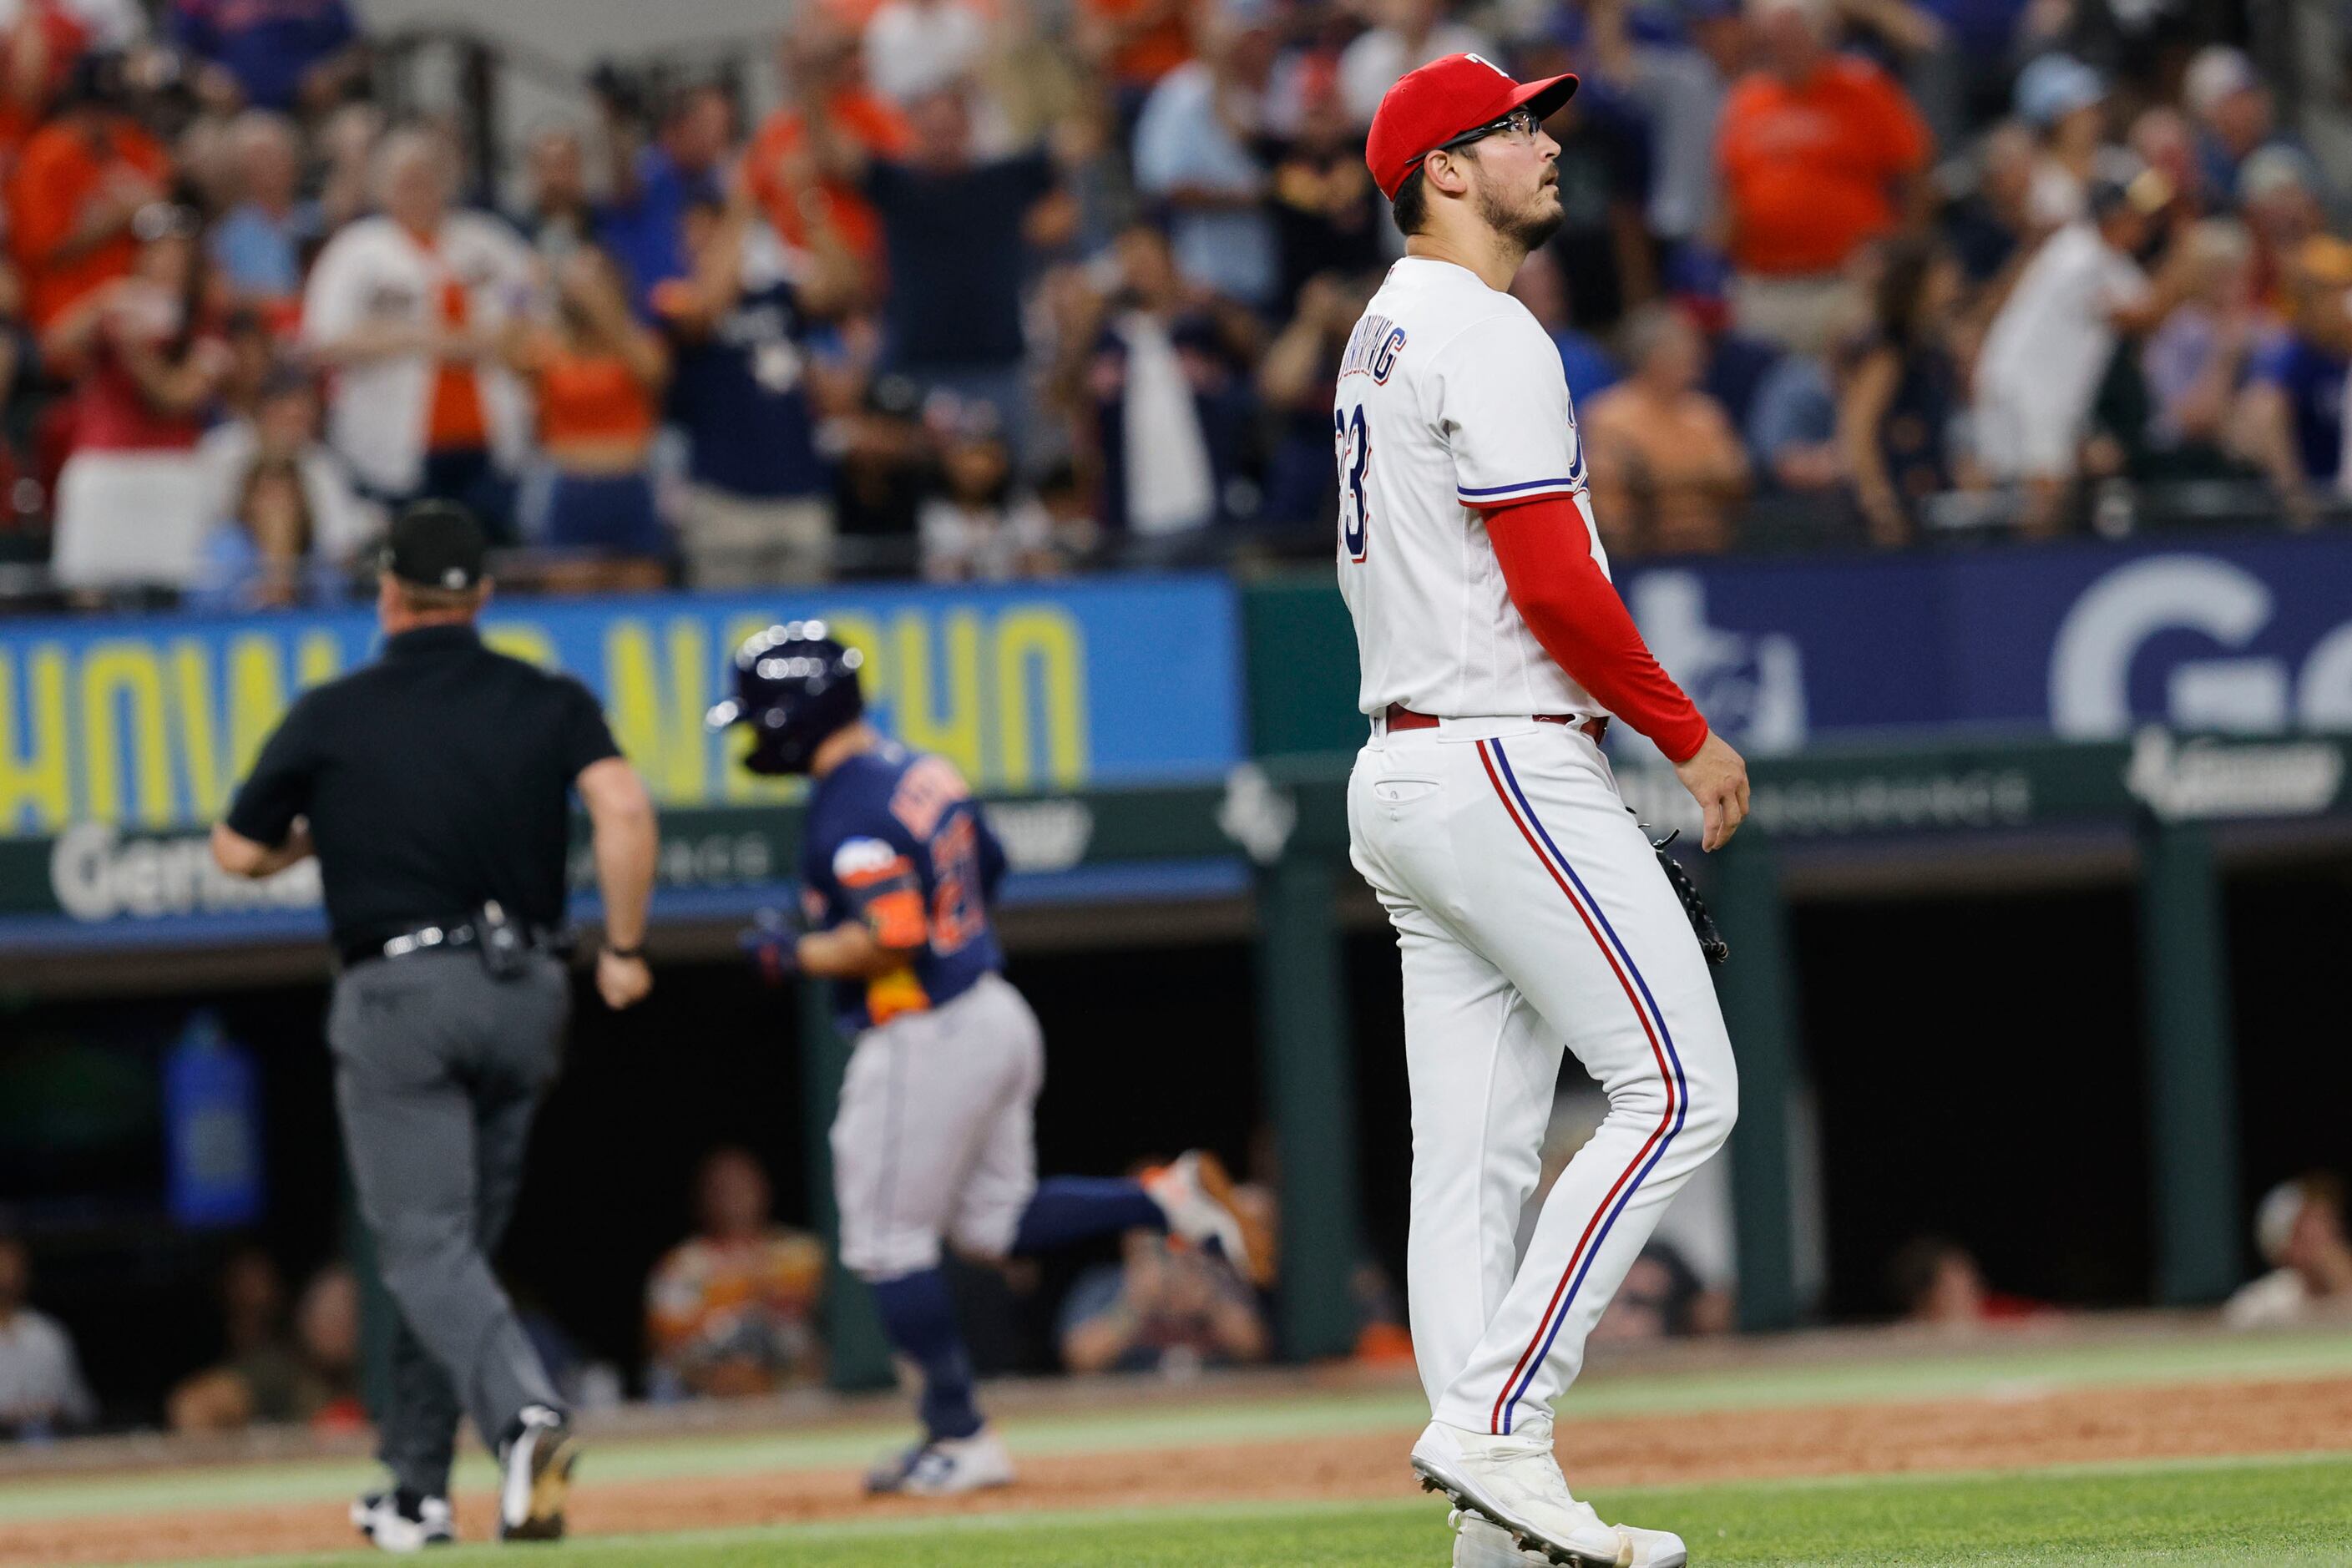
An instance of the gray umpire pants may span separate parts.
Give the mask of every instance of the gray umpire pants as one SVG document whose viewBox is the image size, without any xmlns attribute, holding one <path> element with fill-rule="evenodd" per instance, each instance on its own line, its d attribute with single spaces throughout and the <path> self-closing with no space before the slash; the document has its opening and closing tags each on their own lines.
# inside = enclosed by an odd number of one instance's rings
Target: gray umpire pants
<svg viewBox="0 0 2352 1568">
<path fill-rule="evenodd" d="M 380 1274 L 400 1313 L 392 1348 L 390 1407 L 379 1413 L 379 1456 L 403 1489 L 446 1496 L 460 1414 L 468 1410 L 493 1452 L 528 1405 L 562 1405 L 488 1262 L 509 1223 L 520 1184 L 530 1123 L 558 1070 L 571 997 L 565 968 L 556 959 L 534 954 L 519 978 L 496 981 L 467 951 L 362 963 L 342 974 L 334 987 L 327 1034 L 335 1060 L 338 1110 L 361 1214 L 375 1242 Z"/>
</svg>

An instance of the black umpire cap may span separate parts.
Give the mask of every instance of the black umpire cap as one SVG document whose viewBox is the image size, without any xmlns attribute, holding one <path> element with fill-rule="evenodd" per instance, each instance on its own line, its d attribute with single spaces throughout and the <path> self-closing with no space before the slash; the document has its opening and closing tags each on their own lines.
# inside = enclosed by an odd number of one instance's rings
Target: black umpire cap
<svg viewBox="0 0 2352 1568">
<path fill-rule="evenodd" d="M 470 510 L 451 501 L 427 500 L 404 508 L 393 521 L 381 558 L 382 568 L 402 582 L 416 586 L 457 592 L 472 588 L 483 579 L 488 543 L 481 525 Z"/>
</svg>

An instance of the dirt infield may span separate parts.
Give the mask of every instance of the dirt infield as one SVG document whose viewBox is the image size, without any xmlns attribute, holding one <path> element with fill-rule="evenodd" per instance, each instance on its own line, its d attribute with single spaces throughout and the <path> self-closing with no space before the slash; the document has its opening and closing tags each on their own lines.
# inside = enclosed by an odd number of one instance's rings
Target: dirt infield
<svg viewBox="0 0 2352 1568">
<path fill-rule="evenodd" d="M 2352 1377 L 2263 1382 L 2200 1382 L 2160 1388 L 2022 1389 L 2000 1397 L 1582 1419 L 1561 1424 L 1561 1463 L 1579 1489 L 1723 1480 L 2352 1449 Z M 1404 1456 L 1413 1432 L 1398 1428 L 1305 1441 L 1161 1448 L 1027 1459 L 1016 1489 L 952 1504 L 865 1501 L 853 1471 L 813 1470 L 596 1485 L 591 1453 L 572 1513 L 580 1533 L 640 1532 L 902 1514 L 1161 1506 L 1215 1501 L 1377 1499 L 1410 1495 Z M 354 1542 L 336 1507 L 310 1504 L 58 1520 L 0 1527 L 0 1568 L 341 1550 Z M 490 1535 L 488 1495 L 459 1499 L 460 1527 L 470 1541 Z"/>
</svg>

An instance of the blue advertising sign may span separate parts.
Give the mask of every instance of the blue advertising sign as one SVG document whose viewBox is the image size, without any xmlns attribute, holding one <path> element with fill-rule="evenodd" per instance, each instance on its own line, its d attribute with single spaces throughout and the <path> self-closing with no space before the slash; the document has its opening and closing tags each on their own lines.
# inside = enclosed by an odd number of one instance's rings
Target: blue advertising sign
<svg viewBox="0 0 2352 1568">
<path fill-rule="evenodd" d="M 983 791 L 1212 778 L 1240 759 L 1244 742 L 1235 592 L 1222 575 L 1171 574 L 1005 586 L 843 588 L 493 604 L 484 634 L 497 647 L 578 676 L 604 698 L 616 737 L 667 806 L 721 805 L 775 799 L 788 785 L 751 778 L 731 764 L 744 736 L 706 733 L 701 715 L 720 692 L 731 650 L 744 636 L 776 620 L 819 616 L 867 656 L 861 674 L 877 721 L 909 744 L 947 755 Z M 77 822 L 158 830 L 213 820 L 298 691 L 368 660 L 378 640 L 373 616 L 352 611 L 214 619 L 172 616 L 0 623 L 0 837 L 57 835 Z"/>
<path fill-rule="evenodd" d="M 1728 738 L 1759 753 L 1788 752 L 1836 734 L 1956 727 L 2053 732 L 2070 740 L 2118 738 L 2152 721 L 2181 729 L 2243 732 L 2352 729 L 2352 537 L 2326 534 L 2204 540 L 2193 543 L 2024 547 L 1885 556 L 1704 561 L 1630 568 L 1618 574 L 1628 603 L 1658 657 Z"/>
</svg>

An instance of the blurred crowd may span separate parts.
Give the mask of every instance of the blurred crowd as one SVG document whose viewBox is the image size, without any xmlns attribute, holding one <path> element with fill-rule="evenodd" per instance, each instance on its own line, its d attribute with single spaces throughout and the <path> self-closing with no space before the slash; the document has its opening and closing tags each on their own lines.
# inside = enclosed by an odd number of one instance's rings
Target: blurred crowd
<svg viewBox="0 0 2352 1568">
<path fill-rule="evenodd" d="M 344 1 L 10 0 L 0 7 L 1 313 L 3 556 L 46 565 L 56 592 L 89 604 L 162 596 L 224 611 L 319 602 L 348 592 L 387 506 L 426 495 L 466 500 L 514 551 L 506 576 L 547 590 L 765 584 L 864 574 L 991 579 L 1259 550 L 1318 554 L 1333 503 L 1329 395 L 1347 331 L 1401 242 L 1360 160 L 1369 119 L 1399 73 L 1462 49 L 1528 75 L 1575 69 L 1583 86 L 1554 121 L 1565 222 L 1515 287 L 1558 342 L 1580 415 L 1602 529 L 1621 554 L 1920 539 L 1939 530 L 2120 532 L 2150 521 L 2147 496 L 2221 497 L 2299 525 L 2328 514 L 2338 496 L 2352 247 L 2331 231 L 2341 195 L 2241 46 L 2245 9 L 2166 0 L 805 0 L 764 71 L 695 76 L 606 64 L 582 82 L 577 113 L 530 126 L 509 169 L 461 145 L 456 126 L 383 113 L 368 40 Z"/>
</svg>

